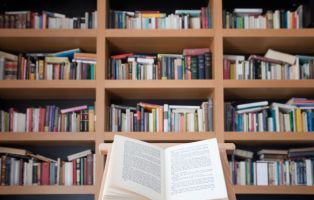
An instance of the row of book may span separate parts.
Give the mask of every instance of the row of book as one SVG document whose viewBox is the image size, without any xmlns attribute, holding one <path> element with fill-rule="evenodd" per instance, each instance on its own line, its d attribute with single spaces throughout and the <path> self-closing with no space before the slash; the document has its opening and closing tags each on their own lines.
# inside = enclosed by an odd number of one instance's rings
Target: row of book
<svg viewBox="0 0 314 200">
<path fill-rule="evenodd" d="M 184 49 L 182 54 L 163 54 L 151 55 L 129 54 L 123 54 L 115 55 L 111 56 L 108 66 L 108 79 L 121 80 L 127 80 L 125 79 L 134 80 L 179 80 L 202 79 L 210 79 L 212 76 L 212 59 L 211 54 L 209 49 L 205 48 L 199 49 Z"/>
<path fill-rule="evenodd" d="M 46 107 L 38 108 L 27 108 L 25 113 L 20 113 L 15 108 L 10 108 L 8 113 L 0 109 L 0 124 L 1 122 L 0 132 L 95 132 L 95 111 L 94 106 L 88 106 L 86 105 L 69 108 L 61 109 L 54 105 L 47 105 Z"/>
<path fill-rule="evenodd" d="M 83 17 L 68 17 L 64 14 L 46 11 L 42 11 L 41 13 L 30 11 L 7 11 L 0 15 L 0 28 L 4 28 L 27 29 L 93 29 L 97 27 L 97 11 L 91 12 L 85 12 Z"/>
<path fill-rule="evenodd" d="M 314 100 L 310 99 L 302 98 L 292 98 L 285 103 L 272 103 L 269 107 L 268 101 L 255 102 L 251 103 L 235 105 L 231 102 L 226 102 L 224 106 L 225 106 L 225 131 L 252 132 L 314 132 L 314 112 L 313 114 L 314 106 Z"/>
<path fill-rule="evenodd" d="M 311 23 L 308 17 L 307 13 L 312 11 L 300 4 L 295 11 L 285 10 L 268 10 L 264 13 L 262 8 L 235 8 L 232 12 L 224 11 L 223 16 L 224 24 L 224 28 L 245 29 L 299 29 L 308 27 Z"/>
<path fill-rule="evenodd" d="M 168 15 L 159 11 L 137 11 L 133 12 L 129 11 L 124 11 L 110 10 L 109 15 L 108 24 L 109 28 L 130 29 L 202 29 L 206 29 L 211 28 L 211 17 L 210 6 L 206 7 L 203 7 L 199 10 L 175 10 L 174 15 L 173 13 Z"/>
<path fill-rule="evenodd" d="M 257 152 L 258 159 L 254 160 L 254 152 L 239 149 L 235 151 L 229 163 L 230 170 L 232 177 L 233 184 L 238 185 L 258 185 L 262 186 L 273 185 L 279 186 L 280 185 L 301 185 L 314 186 L 314 147 L 308 147 L 306 148 L 298 148 L 286 150 L 270 149 L 263 149 Z"/>
<path fill-rule="evenodd" d="M 61 160 L 61 158 L 53 159 L 38 154 L 34 154 L 24 149 L 11 148 L 7 147 L 0 147 L 0 152 L 1 156 L 0 163 L 0 185 L 5 186 L 14 186 L 49 185 L 64 185 L 68 186 L 77 185 L 95 185 L 95 175 L 96 157 L 91 150 L 87 150 L 67 156 L 67 161 Z"/>
<path fill-rule="evenodd" d="M 254 55 L 250 55 L 247 60 L 244 55 L 224 55 L 224 61 L 223 65 L 224 71 L 224 79 L 243 80 L 295 80 L 314 79 L 314 56 L 300 55 L 294 55 L 270 49 L 269 49 L 264 56 Z"/>
<path fill-rule="evenodd" d="M 213 103 L 211 97 L 207 101 L 202 103 L 201 106 L 173 105 L 166 104 L 160 105 L 145 103 L 141 102 L 136 105 L 136 107 L 116 105 L 112 104 L 109 110 L 109 131 L 142 132 L 198 132 L 213 131 Z"/>
<path fill-rule="evenodd" d="M 22 54 L 16 55 L 0 51 L 0 80 L 95 80 L 96 54 L 88 53 L 81 53 L 79 48 L 70 50 L 54 53 L 48 54 L 38 53 L 34 53 Z"/>
</svg>

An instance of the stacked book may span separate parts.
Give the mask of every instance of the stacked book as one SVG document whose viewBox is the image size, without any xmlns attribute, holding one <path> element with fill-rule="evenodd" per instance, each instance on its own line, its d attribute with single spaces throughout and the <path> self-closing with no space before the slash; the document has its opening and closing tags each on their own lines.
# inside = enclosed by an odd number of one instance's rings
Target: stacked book
<svg viewBox="0 0 314 200">
<path fill-rule="evenodd" d="M 255 102 L 246 104 L 240 104 L 235 106 L 233 103 L 229 102 L 225 103 L 225 120 L 226 118 L 225 127 L 225 131 L 250 132 L 314 132 L 314 125 L 313 127 L 314 120 L 314 116 L 313 112 L 314 108 L 314 100 L 310 99 L 302 98 L 292 98 L 284 104 L 282 103 L 273 103 L 269 106 L 268 101 Z"/>
<path fill-rule="evenodd" d="M 123 54 L 115 55 L 111 56 L 108 66 L 108 79 L 119 80 L 180 80 L 203 79 L 210 79 L 212 75 L 212 59 L 210 51 L 208 48 L 201 48 L 199 49 L 184 49 L 182 54 L 163 54 L 151 55 L 129 54 Z"/>
<path fill-rule="evenodd" d="M 109 110 L 109 131 L 136 132 L 200 132 L 213 131 L 213 105 L 212 100 L 210 97 L 207 101 L 202 103 L 201 106 L 173 105 L 166 104 L 162 105 L 152 104 L 141 102 L 136 105 L 136 107 L 124 106 L 112 104 Z"/>
<path fill-rule="evenodd" d="M 0 15 L 0 28 L 28 29 L 93 29 L 97 27 L 97 11 L 91 12 L 85 12 L 83 17 L 68 17 L 64 14 L 46 11 L 42 11 L 41 13 L 30 11 L 7 11 Z"/>
<path fill-rule="evenodd" d="M 95 154 L 93 154 L 91 150 L 87 150 L 74 154 L 68 156 L 68 161 L 64 161 L 60 158 L 52 159 L 38 154 L 34 154 L 24 149 L 20 149 L 5 147 L 0 147 L 0 153 L 1 157 L 0 162 L 0 185 L 5 186 L 21 186 L 44 185 L 64 185 L 68 186 L 75 185 L 95 185 Z"/>
<path fill-rule="evenodd" d="M 0 80 L 95 80 L 96 54 L 86 53 L 81 53 L 79 49 L 72 49 L 64 51 L 55 53 L 31 53 L 15 55 L 8 53 L 0 51 Z"/>
<path fill-rule="evenodd" d="M 314 79 L 314 56 L 300 55 L 293 55 L 281 52 L 275 50 L 269 49 L 264 56 L 253 55 L 249 56 L 246 61 L 245 56 L 241 55 L 224 55 L 224 79 L 243 80 L 293 80 Z"/>
<path fill-rule="evenodd" d="M 202 29 L 207 29 L 211 28 L 211 13 L 209 5 L 208 7 L 203 7 L 199 10 L 175 10 L 175 13 L 169 14 L 163 13 L 159 11 L 137 11 L 133 12 L 129 11 L 125 11 L 109 10 L 109 18 L 108 22 L 109 28 L 130 29 Z"/>
<path fill-rule="evenodd" d="M 310 147 L 308 148 L 299 148 L 286 150 L 270 149 L 263 149 L 258 152 L 257 153 L 258 160 L 253 161 L 253 152 L 242 150 L 239 151 L 246 152 L 239 155 L 236 150 L 229 164 L 230 170 L 232 177 L 233 184 L 238 185 L 257 185 L 261 186 L 274 185 L 278 186 L 281 185 L 301 185 L 314 186 L 314 175 L 313 171 L 314 167 L 314 147 Z"/>
<path fill-rule="evenodd" d="M 16 109 L 12 108 L 7 112 L 0 110 L 0 132 L 95 132 L 95 111 L 94 106 L 89 106 L 85 105 L 69 108 L 61 109 L 54 105 L 47 105 L 46 107 L 32 108 L 27 108 L 25 113 L 19 113 Z"/>
<path fill-rule="evenodd" d="M 223 16 L 224 28 L 245 29 L 300 29 L 309 26 L 311 23 L 306 15 L 307 15 L 307 12 L 311 12 L 310 10 L 308 11 L 303 5 L 299 5 L 294 11 L 288 10 L 273 10 L 275 11 L 269 10 L 265 11 L 261 8 L 235 8 L 232 12 L 224 11 Z"/>
</svg>

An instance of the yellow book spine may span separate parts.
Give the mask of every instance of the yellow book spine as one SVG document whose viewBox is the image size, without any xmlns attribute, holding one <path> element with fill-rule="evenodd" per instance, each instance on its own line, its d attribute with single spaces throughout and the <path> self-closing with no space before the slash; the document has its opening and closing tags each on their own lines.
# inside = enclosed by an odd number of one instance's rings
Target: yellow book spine
<svg viewBox="0 0 314 200">
<path fill-rule="evenodd" d="M 90 106 L 88 112 L 88 121 L 89 119 L 88 124 L 89 122 L 88 126 L 89 132 L 94 132 L 95 130 L 95 125 L 94 127 L 95 119 L 94 121 L 95 115 L 94 111 L 95 113 L 94 107 Z"/>
<path fill-rule="evenodd" d="M 302 132 L 303 131 L 302 124 L 301 110 L 302 109 L 298 108 L 296 110 L 296 120 L 297 132 Z"/>
</svg>

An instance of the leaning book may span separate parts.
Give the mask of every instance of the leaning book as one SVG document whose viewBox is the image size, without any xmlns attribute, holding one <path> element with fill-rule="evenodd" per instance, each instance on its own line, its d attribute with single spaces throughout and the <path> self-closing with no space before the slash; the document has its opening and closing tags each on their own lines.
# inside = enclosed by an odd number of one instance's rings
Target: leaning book
<svg viewBox="0 0 314 200">
<path fill-rule="evenodd" d="M 137 140 L 117 135 L 114 139 L 109 160 L 107 167 L 105 182 L 102 186 L 102 190 L 100 199 L 128 199 L 145 200 L 149 199 L 156 200 L 187 200 L 196 199 L 200 200 L 223 199 L 228 199 L 227 191 L 223 174 L 222 166 L 219 154 L 218 144 L 216 139 L 207 140 L 164 148 L 151 144 Z"/>
</svg>

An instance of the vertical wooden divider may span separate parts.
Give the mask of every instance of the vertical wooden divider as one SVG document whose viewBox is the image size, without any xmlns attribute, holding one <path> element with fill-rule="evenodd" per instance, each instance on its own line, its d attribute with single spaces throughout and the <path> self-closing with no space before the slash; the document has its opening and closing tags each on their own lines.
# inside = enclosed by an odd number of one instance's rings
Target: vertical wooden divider
<svg viewBox="0 0 314 200">
<path fill-rule="evenodd" d="M 219 143 L 224 143 L 224 103 L 223 74 L 223 49 L 222 26 L 222 0 L 213 0 L 212 12 L 212 16 L 214 35 L 214 40 L 213 63 L 213 75 L 215 83 L 214 98 L 214 119 L 215 133 Z"/>
<path fill-rule="evenodd" d="M 96 183 L 95 187 L 96 187 L 95 191 L 94 200 L 98 199 L 99 193 L 100 191 L 101 179 L 104 167 L 104 156 L 100 154 L 99 149 L 98 151 L 99 144 L 103 142 L 104 126 L 104 104 L 105 100 L 104 91 L 105 67 L 105 26 L 106 4 L 106 0 L 97 0 L 97 9 L 98 15 L 97 30 L 96 47 L 97 47 L 96 51 L 97 55 L 96 78 L 96 110 L 95 108 L 96 114 L 96 138 L 95 142 L 96 164 Z"/>
</svg>

